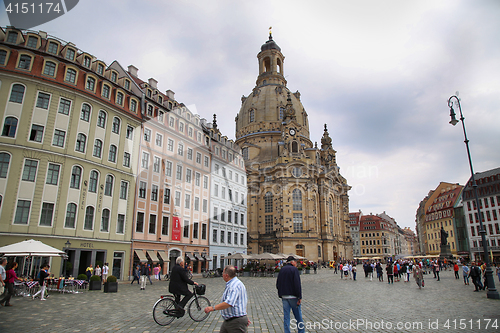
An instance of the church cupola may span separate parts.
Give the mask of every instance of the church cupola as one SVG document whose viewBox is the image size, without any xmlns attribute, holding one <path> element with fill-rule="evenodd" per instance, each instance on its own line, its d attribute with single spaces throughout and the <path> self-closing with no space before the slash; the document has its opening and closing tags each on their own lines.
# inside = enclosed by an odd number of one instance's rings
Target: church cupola
<svg viewBox="0 0 500 333">
<path fill-rule="evenodd" d="M 329 135 L 327 128 L 327 124 L 324 124 L 324 132 L 323 136 L 321 140 L 321 148 L 322 150 L 326 150 L 330 148 L 332 148 L 332 140 Z"/>
<path fill-rule="evenodd" d="M 269 39 L 261 47 L 261 51 L 258 55 L 259 67 L 259 75 L 257 81 L 257 86 L 261 86 L 270 84 L 286 86 L 286 81 L 284 77 L 284 58 L 285 58 L 281 52 L 281 49 L 272 38 L 271 29 L 269 33 Z"/>
</svg>

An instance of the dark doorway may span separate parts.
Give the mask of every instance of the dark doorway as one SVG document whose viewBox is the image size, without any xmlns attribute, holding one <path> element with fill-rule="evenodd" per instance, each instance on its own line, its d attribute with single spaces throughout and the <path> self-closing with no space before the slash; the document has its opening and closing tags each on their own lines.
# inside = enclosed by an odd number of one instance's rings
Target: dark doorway
<svg viewBox="0 0 500 333">
<path fill-rule="evenodd" d="M 85 274 L 87 267 L 91 264 L 91 260 L 92 252 L 90 251 L 81 251 L 80 254 L 80 262 L 78 271 L 78 275 L 81 274 Z"/>
</svg>

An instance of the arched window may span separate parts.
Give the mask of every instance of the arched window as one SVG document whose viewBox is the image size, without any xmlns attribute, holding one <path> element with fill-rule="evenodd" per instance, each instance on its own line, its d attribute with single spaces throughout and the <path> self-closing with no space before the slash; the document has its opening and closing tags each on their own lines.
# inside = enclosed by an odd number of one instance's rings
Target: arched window
<svg viewBox="0 0 500 333">
<path fill-rule="evenodd" d="M 109 222 L 110 210 L 108 209 L 104 209 L 102 212 L 101 226 L 100 231 L 103 232 L 108 232 L 109 230 Z"/>
<path fill-rule="evenodd" d="M 246 147 L 242 149 L 242 156 L 244 160 L 248 160 L 249 159 L 248 148 L 249 147 Z"/>
<path fill-rule="evenodd" d="M 271 59 L 268 57 L 267 56 L 264 60 L 264 71 L 266 72 L 270 72 L 271 70 Z"/>
<path fill-rule="evenodd" d="M 44 75 L 53 76 L 55 75 L 56 65 L 54 62 L 48 61 L 45 64 L 44 70 L 43 73 Z"/>
<path fill-rule="evenodd" d="M 96 193 L 97 192 L 98 180 L 99 175 L 97 171 L 96 170 L 92 170 L 90 174 L 89 185 L 88 191 L 94 193 Z"/>
<path fill-rule="evenodd" d="M 116 96 L 116 103 L 120 105 L 124 104 L 123 103 L 123 97 L 124 97 L 123 93 L 119 92 L 118 92 Z"/>
<path fill-rule="evenodd" d="M 76 217 L 77 205 L 73 203 L 69 203 L 67 206 L 66 218 L 65 223 L 65 228 L 75 228 Z"/>
<path fill-rule="evenodd" d="M 80 118 L 82 120 L 89 122 L 90 116 L 91 108 L 89 104 L 84 103 L 83 105 L 82 103 L 82 108 Z"/>
<path fill-rule="evenodd" d="M 293 210 L 302 210 L 302 193 L 298 188 L 294 189 L 292 193 L 293 205 Z"/>
<path fill-rule="evenodd" d="M 0 65 L 5 65 L 7 58 L 7 51 L 3 50 L 0 50 Z"/>
<path fill-rule="evenodd" d="M 10 155 L 6 153 L 0 153 L 0 178 L 6 178 L 7 176 L 8 171 L 10 162 Z"/>
<path fill-rule="evenodd" d="M 111 145 L 110 147 L 108 159 L 111 162 L 116 163 L 116 161 L 117 147 L 115 145 Z"/>
<path fill-rule="evenodd" d="M 99 113 L 97 122 L 97 126 L 104 128 L 106 123 L 106 113 L 102 110 L 100 110 Z"/>
<path fill-rule="evenodd" d="M 70 183 L 70 188 L 80 189 L 80 182 L 82 170 L 81 167 L 77 166 L 74 166 L 72 170 L 71 178 Z"/>
<path fill-rule="evenodd" d="M 295 141 L 294 140 L 291 144 L 292 149 L 292 153 L 298 153 L 298 143 Z"/>
<path fill-rule="evenodd" d="M 321 246 L 319 245 L 317 246 L 318 250 L 318 257 L 319 257 L 323 256 L 321 254 Z"/>
<path fill-rule="evenodd" d="M 277 61 L 277 72 L 280 73 L 282 72 L 282 66 L 281 59 L 278 58 Z"/>
<path fill-rule="evenodd" d="M 332 198 L 329 198 L 328 204 L 329 214 L 330 217 L 333 217 L 333 203 Z"/>
<path fill-rule="evenodd" d="M 75 83 L 76 79 L 76 74 L 77 74 L 76 70 L 69 68 L 66 73 L 65 81 L 72 83 Z"/>
<path fill-rule="evenodd" d="M 3 129 L 2 134 L 2 136 L 13 137 L 15 137 L 17 128 L 18 121 L 16 118 L 12 117 L 7 117 L 5 120 Z"/>
<path fill-rule="evenodd" d="M 20 58 L 18 66 L 18 68 L 22 69 L 26 69 L 29 70 L 31 66 L 32 57 L 28 55 L 21 55 Z"/>
<path fill-rule="evenodd" d="M 249 113 L 249 122 L 254 122 L 255 120 L 255 110 L 250 110 Z"/>
<path fill-rule="evenodd" d="M 75 150 L 76 151 L 84 153 L 85 151 L 86 138 L 85 134 L 79 133 L 77 136 L 77 140 Z"/>
<path fill-rule="evenodd" d="M 105 190 L 104 194 L 108 196 L 112 196 L 113 184 L 113 180 L 114 182 L 113 176 L 109 175 L 107 175 L 105 185 Z"/>
<path fill-rule="evenodd" d="M 22 104 L 25 90 L 25 87 L 22 85 L 18 84 L 14 84 L 12 87 L 11 93 L 9 101 Z"/>
<path fill-rule="evenodd" d="M 100 139 L 96 139 L 95 142 L 94 146 L 93 155 L 94 157 L 101 158 L 102 154 L 102 141 Z"/>
<path fill-rule="evenodd" d="M 273 212 L 273 195 L 270 191 L 265 194 L 265 213 Z"/>
<path fill-rule="evenodd" d="M 112 132 L 118 134 L 119 134 L 120 127 L 120 123 L 121 123 L 120 119 L 116 117 L 114 117 L 113 121 Z"/>
<path fill-rule="evenodd" d="M 90 206 L 87 206 L 86 210 L 84 226 L 84 230 L 93 230 L 94 211 L 94 207 Z"/>
</svg>

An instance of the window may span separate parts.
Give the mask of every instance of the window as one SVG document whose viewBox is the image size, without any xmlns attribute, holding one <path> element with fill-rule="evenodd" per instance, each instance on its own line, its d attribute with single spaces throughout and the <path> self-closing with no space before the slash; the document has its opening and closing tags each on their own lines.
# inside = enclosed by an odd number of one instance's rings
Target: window
<svg viewBox="0 0 500 333">
<path fill-rule="evenodd" d="M 66 72 L 65 81 L 74 84 L 76 81 L 76 77 L 77 73 L 76 70 L 72 69 L 73 68 L 68 68 Z"/>
<path fill-rule="evenodd" d="M 184 123 L 180 122 L 179 125 L 179 130 L 182 134 L 184 131 Z"/>
<path fill-rule="evenodd" d="M 244 160 L 248 160 L 249 158 L 249 156 L 248 147 L 244 148 L 242 150 L 242 156 Z"/>
<path fill-rule="evenodd" d="M 50 95 L 45 93 L 39 92 L 38 94 L 36 106 L 38 108 L 49 109 Z"/>
<path fill-rule="evenodd" d="M 100 139 L 96 139 L 94 144 L 93 155 L 94 157 L 101 158 L 102 154 L 102 141 Z"/>
<path fill-rule="evenodd" d="M 128 189 L 128 182 L 124 181 L 121 181 L 120 192 L 120 199 L 126 200 L 127 199 Z"/>
<path fill-rule="evenodd" d="M 293 203 L 293 210 L 302 210 L 302 192 L 298 189 L 294 189 L 292 193 Z"/>
<path fill-rule="evenodd" d="M 190 198 L 191 198 L 190 194 L 185 194 L 185 207 L 186 209 L 190 209 Z"/>
<path fill-rule="evenodd" d="M 124 83 L 124 87 L 126 90 L 130 90 L 130 82 L 129 80 L 125 80 Z"/>
<path fill-rule="evenodd" d="M 170 189 L 166 188 L 164 190 L 164 204 L 170 204 Z"/>
<path fill-rule="evenodd" d="M 161 134 L 157 133 L 156 135 L 156 139 L 155 142 L 157 146 L 161 147 L 162 145 L 163 138 Z"/>
<path fill-rule="evenodd" d="M 250 110 L 249 113 L 249 122 L 254 122 L 255 120 L 255 110 Z"/>
<path fill-rule="evenodd" d="M 142 157 L 141 163 L 141 167 L 144 169 L 148 169 L 149 159 L 149 154 L 145 152 L 143 152 Z"/>
<path fill-rule="evenodd" d="M 43 73 L 44 75 L 53 76 L 51 77 L 55 76 L 56 65 L 54 62 L 48 61 L 45 64 Z"/>
<path fill-rule="evenodd" d="M 186 169 L 186 181 L 187 183 L 191 183 L 192 177 L 192 171 L 190 169 Z"/>
<path fill-rule="evenodd" d="M 130 103 L 130 111 L 132 112 L 136 112 L 137 108 L 137 101 L 133 99 L 132 99 Z"/>
<path fill-rule="evenodd" d="M 131 157 L 130 153 L 126 152 L 124 152 L 123 162 L 123 166 L 128 167 L 130 167 L 130 163 Z"/>
<path fill-rule="evenodd" d="M 49 163 L 47 175 L 46 184 L 53 185 L 57 185 L 58 183 L 58 178 L 60 169 L 60 165 Z"/>
<path fill-rule="evenodd" d="M 147 110 L 147 115 L 151 117 L 153 116 L 153 106 L 149 104 L 148 103 Z"/>
<path fill-rule="evenodd" d="M 3 50 L 0 50 L 0 65 L 5 65 L 7 56 L 7 51 Z"/>
<path fill-rule="evenodd" d="M 160 158 L 155 156 L 154 158 L 153 171 L 156 172 L 160 172 Z"/>
<path fill-rule="evenodd" d="M 170 127 L 174 127 L 175 125 L 175 119 L 173 117 L 169 117 L 169 125 Z"/>
<path fill-rule="evenodd" d="M 240 234 L 240 245 L 244 245 L 244 234 L 242 234 L 244 233 Z"/>
<path fill-rule="evenodd" d="M 208 168 L 209 166 L 209 159 L 206 155 L 204 158 L 204 166 Z"/>
<path fill-rule="evenodd" d="M 237 245 L 238 243 L 238 235 L 235 231 L 234 236 L 234 244 Z"/>
<path fill-rule="evenodd" d="M 123 101 L 124 97 L 123 93 L 119 92 L 117 92 L 116 97 L 116 104 L 121 105 L 123 105 Z"/>
<path fill-rule="evenodd" d="M 59 113 L 66 115 L 69 115 L 69 112 L 71 108 L 71 100 L 61 98 L 59 102 L 58 114 Z"/>
<path fill-rule="evenodd" d="M 18 33 L 14 31 L 10 31 L 8 35 L 7 42 L 12 43 L 17 43 Z"/>
<path fill-rule="evenodd" d="M 100 110 L 98 115 L 97 126 L 102 127 L 100 128 L 105 128 L 106 122 L 106 117 L 107 117 L 106 113 L 102 110 Z"/>
<path fill-rule="evenodd" d="M 11 102 L 18 103 L 22 104 L 25 90 L 25 87 L 22 85 L 18 84 L 14 84 L 12 87 L 11 93 L 9 101 Z"/>
<path fill-rule="evenodd" d="M 104 71 L 104 65 L 100 63 L 99 63 L 97 67 L 97 73 L 101 75 L 103 75 Z"/>
<path fill-rule="evenodd" d="M 199 223 L 197 222 L 196 221 L 193 225 L 193 237 L 194 239 L 198 239 L 199 235 L 198 237 L 199 229 L 198 231 L 199 227 Z"/>
<path fill-rule="evenodd" d="M 193 130 L 190 126 L 188 129 L 188 133 L 189 137 L 193 137 Z"/>
<path fill-rule="evenodd" d="M 213 229 L 213 243 L 217 243 L 218 241 L 218 233 L 216 229 Z"/>
<path fill-rule="evenodd" d="M 116 161 L 117 147 L 115 145 L 111 145 L 110 148 L 109 152 L 108 161 L 113 162 L 111 163 L 116 163 Z"/>
<path fill-rule="evenodd" d="M 147 186 L 146 182 L 141 181 L 139 185 L 139 198 L 145 199 L 146 198 L 146 194 Z"/>
<path fill-rule="evenodd" d="M 110 213 L 109 209 L 103 209 L 102 213 L 100 231 L 103 232 L 108 232 L 109 230 L 109 219 Z"/>
<path fill-rule="evenodd" d="M 195 197 L 194 200 L 194 207 L 195 211 L 199 211 L 199 197 Z"/>
<path fill-rule="evenodd" d="M 202 223 L 202 233 L 201 237 L 204 241 L 205 240 L 207 239 L 207 225 L 206 223 Z"/>
<path fill-rule="evenodd" d="M 178 145 L 178 154 L 179 156 L 183 156 L 183 149 L 184 151 L 183 145 L 184 144 L 180 143 Z"/>
<path fill-rule="evenodd" d="M 146 128 L 144 130 L 144 139 L 146 142 L 150 142 L 151 140 L 151 130 Z"/>
<path fill-rule="evenodd" d="M 93 230 L 94 212 L 95 211 L 94 207 L 90 206 L 87 206 L 85 216 L 84 226 L 84 230 Z"/>
<path fill-rule="evenodd" d="M 116 233 L 119 234 L 124 234 L 125 224 L 125 215 L 121 214 L 118 214 L 117 223 L 117 228 Z"/>
<path fill-rule="evenodd" d="M 76 204 L 72 203 L 69 203 L 67 206 L 66 216 L 65 221 L 65 228 L 75 228 L 76 216 L 77 207 Z"/>
<path fill-rule="evenodd" d="M 49 44 L 47 48 L 47 52 L 54 54 L 56 54 L 58 53 L 58 49 L 59 45 L 57 43 L 53 42 L 49 42 Z"/>
<path fill-rule="evenodd" d="M 182 180 L 182 167 L 181 165 L 177 165 L 176 178 L 178 180 Z"/>
<path fill-rule="evenodd" d="M 230 223 L 232 223 L 232 211 L 228 210 L 228 220 L 226 220 Z"/>
<path fill-rule="evenodd" d="M 36 48 L 38 44 L 38 38 L 34 36 L 30 36 L 29 35 L 28 40 L 26 45 L 31 48 Z"/>
<path fill-rule="evenodd" d="M 216 207 L 214 207 L 213 214 L 213 218 L 214 220 L 218 220 L 218 208 Z"/>
<path fill-rule="evenodd" d="M 110 93 L 110 86 L 109 86 L 105 84 L 104 83 L 102 90 L 102 96 L 105 98 L 109 99 Z"/>
<path fill-rule="evenodd" d="M 161 232 L 162 235 L 168 235 L 168 231 L 169 217 L 165 216 L 163 216 L 163 218 Z"/>
<path fill-rule="evenodd" d="M 208 189 L 208 176 L 204 176 L 203 181 L 203 187 L 204 189 Z"/>
<path fill-rule="evenodd" d="M 91 64 L 91 58 L 87 56 L 84 57 L 83 65 L 88 68 L 90 68 Z"/>
<path fill-rule="evenodd" d="M 217 197 L 218 197 L 218 186 L 216 183 L 214 186 L 214 196 Z"/>
<path fill-rule="evenodd" d="M 32 127 L 29 140 L 41 143 L 42 142 L 44 127 L 39 125 L 32 125 Z"/>
<path fill-rule="evenodd" d="M 92 77 L 88 76 L 90 77 L 87 77 L 86 85 L 86 89 L 92 91 L 92 93 L 95 89 L 95 86 L 96 80 Z"/>
<path fill-rule="evenodd" d="M 244 214 L 241 214 L 240 217 L 241 217 L 240 222 L 241 225 L 244 225 Z"/>
<path fill-rule="evenodd" d="M 81 112 L 80 119 L 85 121 L 88 122 L 89 122 L 91 109 L 89 104 L 84 103 L 82 106 Z"/>
<path fill-rule="evenodd" d="M 149 225 L 149 231 L 148 229 L 149 234 L 156 234 L 156 215 L 150 214 Z"/>
<path fill-rule="evenodd" d="M 113 184 L 113 180 L 114 182 L 113 176 L 109 175 L 106 176 L 105 188 L 104 195 L 108 196 L 112 196 Z"/>
<path fill-rule="evenodd" d="M 225 221 L 225 210 L 223 209 L 221 209 L 220 219 L 221 221 Z"/>
<path fill-rule="evenodd" d="M 21 55 L 19 61 L 18 68 L 23 69 L 29 70 L 31 66 L 32 57 L 28 55 Z"/>
<path fill-rule="evenodd" d="M 183 235 L 183 237 L 188 238 L 189 236 L 189 222 L 188 220 L 184 220 Z"/>
<path fill-rule="evenodd" d="M 172 175 L 172 162 L 168 161 L 166 163 L 165 173 L 167 177 L 171 177 Z"/>
<path fill-rule="evenodd" d="M 34 182 L 36 177 L 36 173 L 38 164 L 38 161 L 34 160 L 32 160 L 26 159 L 23 171 L 22 178 L 23 181 L 27 181 Z"/>
<path fill-rule="evenodd" d="M 117 74 L 116 72 L 111 72 L 111 81 L 116 82 L 117 80 L 118 75 Z"/>
<path fill-rule="evenodd" d="M 75 150 L 76 151 L 84 153 L 85 151 L 86 137 L 84 134 L 80 133 L 77 136 L 77 138 Z"/>
<path fill-rule="evenodd" d="M 95 170 L 92 170 L 90 174 L 89 184 L 88 191 L 92 193 L 96 193 L 97 192 L 98 182 L 99 173 Z"/>
<path fill-rule="evenodd" d="M 151 196 L 151 200 L 154 201 L 158 201 L 158 186 L 156 185 L 152 185 Z"/>
<path fill-rule="evenodd" d="M 190 160 L 194 159 L 193 158 L 193 150 L 190 148 L 188 148 L 187 153 L 187 158 Z"/>
<path fill-rule="evenodd" d="M 180 206 L 181 197 L 181 193 L 177 191 L 175 193 L 174 205 L 176 206 Z"/>
<path fill-rule="evenodd" d="M 206 213 L 207 213 L 207 206 L 208 202 L 207 199 L 203 199 L 202 208 L 203 212 Z"/>
<path fill-rule="evenodd" d="M 294 232 L 296 233 L 303 232 L 302 215 L 302 213 L 293 213 L 293 222 Z"/>
<path fill-rule="evenodd" d="M 201 176 L 200 173 L 196 172 L 195 175 L 195 184 L 196 186 L 200 186 L 200 180 Z"/>
<path fill-rule="evenodd" d="M 82 170 L 79 166 L 74 166 L 72 169 L 72 171 L 70 183 L 70 188 L 79 189 L 80 187 L 80 181 Z"/>
<path fill-rule="evenodd" d="M 64 147 L 65 137 L 65 132 L 60 130 L 55 129 L 53 140 L 53 145 L 56 146 L 60 147 Z"/>
<path fill-rule="evenodd" d="M 136 228 L 136 232 L 141 233 L 143 233 L 144 223 L 144 213 L 142 212 L 138 212 L 137 215 Z"/>
<path fill-rule="evenodd" d="M 65 58 L 69 60 L 74 60 L 75 55 L 75 51 L 73 49 L 69 49 L 69 47 L 66 52 L 66 54 Z"/>
<path fill-rule="evenodd" d="M 128 139 L 133 139 L 133 135 L 134 129 L 132 126 L 127 126 L 126 137 Z"/>
<path fill-rule="evenodd" d="M 6 178 L 7 176 L 10 160 L 10 155 L 6 153 L 0 153 L 0 178 Z"/>
<path fill-rule="evenodd" d="M 197 152 L 196 155 L 196 163 L 201 164 L 201 153 Z"/>
<path fill-rule="evenodd" d="M 31 201 L 23 200 L 18 200 L 16 211 L 16 214 L 14 220 L 14 224 L 28 224 L 28 220 L 30 209 Z"/>
<path fill-rule="evenodd" d="M 232 238 L 231 240 L 232 234 L 233 233 L 229 232 L 227 234 L 227 243 L 230 244 L 232 243 Z"/>
</svg>

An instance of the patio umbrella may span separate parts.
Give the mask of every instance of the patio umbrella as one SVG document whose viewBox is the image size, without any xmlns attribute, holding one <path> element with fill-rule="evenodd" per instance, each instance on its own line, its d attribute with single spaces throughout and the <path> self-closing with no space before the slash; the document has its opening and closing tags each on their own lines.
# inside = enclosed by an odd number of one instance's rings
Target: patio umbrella
<svg viewBox="0 0 500 333">
<path fill-rule="evenodd" d="M 55 248 L 45 244 L 39 241 L 31 239 L 17 243 L 0 247 L 0 253 L 2 253 L 6 256 L 64 256 L 67 254 L 63 251 Z"/>
<path fill-rule="evenodd" d="M 235 253 L 231 255 L 224 258 L 225 259 L 233 259 L 240 260 L 247 259 L 251 259 L 251 256 L 246 254 L 239 253 Z"/>
<path fill-rule="evenodd" d="M 288 255 L 287 254 L 287 258 L 289 256 L 293 256 L 296 260 L 303 260 L 308 258 L 301 256 L 300 256 L 296 254 L 290 254 Z"/>
<path fill-rule="evenodd" d="M 277 260 L 282 259 L 282 257 L 275 254 L 269 253 L 263 253 L 259 254 L 254 254 L 250 256 L 252 257 L 248 259 L 259 260 Z"/>
</svg>

